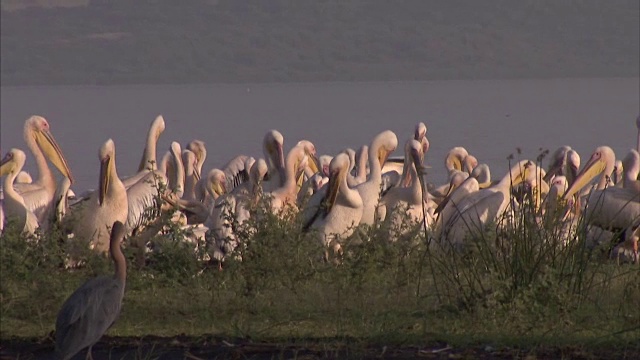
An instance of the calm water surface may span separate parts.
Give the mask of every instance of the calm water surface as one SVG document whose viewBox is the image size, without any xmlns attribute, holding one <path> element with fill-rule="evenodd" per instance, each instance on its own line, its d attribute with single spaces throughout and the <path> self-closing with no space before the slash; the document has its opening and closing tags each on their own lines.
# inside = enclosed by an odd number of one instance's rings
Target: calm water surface
<svg viewBox="0 0 640 360">
<path fill-rule="evenodd" d="M 204 171 L 221 166 L 237 154 L 261 156 L 261 140 L 266 131 L 273 128 L 283 133 L 287 150 L 300 139 L 312 140 L 320 154 L 333 154 L 347 147 L 357 148 L 383 130 L 390 129 L 398 135 L 401 146 L 393 155 L 402 155 L 402 147 L 418 121 L 426 122 L 431 148 L 425 160 L 432 167 L 430 174 L 433 183 L 443 182 L 446 178 L 443 163 L 446 152 L 454 146 L 464 146 L 481 161 L 490 165 L 493 177 L 503 177 L 508 167 L 506 157 L 520 147 L 523 157 L 535 159 L 541 148 L 553 150 L 562 145 L 570 145 L 580 153 L 584 165 L 594 147 L 609 144 L 621 159 L 636 143 L 635 119 L 640 111 L 639 78 L 581 79 L 351 83 L 229 85 L 183 85 L 8 87 L 1 87 L 1 127 L 0 146 L 3 154 L 12 147 L 26 148 L 22 135 L 24 120 L 36 113 L 48 119 L 53 132 L 69 162 L 76 181 L 73 187 L 77 192 L 97 187 L 99 164 L 98 149 L 105 140 L 112 138 L 116 143 L 118 173 L 124 177 L 134 173 L 140 160 L 149 124 L 159 113 L 165 117 L 166 128 L 158 144 L 158 158 L 167 151 L 172 140 L 184 145 L 193 138 L 206 141 L 208 155 Z M 36 176 L 35 164 L 29 152 L 25 170 Z"/>
</svg>

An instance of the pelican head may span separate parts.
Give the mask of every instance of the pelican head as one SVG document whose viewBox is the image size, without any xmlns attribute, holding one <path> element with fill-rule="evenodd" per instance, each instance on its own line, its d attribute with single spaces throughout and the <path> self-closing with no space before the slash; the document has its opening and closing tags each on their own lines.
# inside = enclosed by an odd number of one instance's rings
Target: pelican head
<svg viewBox="0 0 640 360">
<path fill-rule="evenodd" d="M 194 177 L 196 181 L 200 180 L 201 176 L 198 170 L 198 160 L 196 154 L 190 150 L 184 149 L 182 152 L 182 158 L 183 166 L 185 166 L 186 171 L 192 171 Z"/>
<path fill-rule="evenodd" d="M 335 203 L 338 196 L 340 185 L 345 180 L 350 162 L 348 155 L 345 153 L 338 153 L 331 161 L 329 168 L 329 181 L 327 190 L 323 204 L 325 208 L 324 215 L 326 217 Z"/>
<path fill-rule="evenodd" d="M 466 149 L 462 147 L 453 147 L 448 153 L 445 159 L 445 167 L 448 171 L 457 170 L 463 171 L 463 162 L 465 158 L 469 155 Z"/>
<path fill-rule="evenodd" d="M 329 166 L 331 161 L 333 157 L 329 155 L 323 155 L 319 157 L 319 161 L 321 169 L 321 170 L 324 176 L 328 177 L 329 175 Z"/>
<path fill-rule="evenodd" d="M 207 154 L 206 147 L 204 141 L 198 140 L 192 140 L 192 141 L 188 143 L 186 148 L 194 153 L 197 159 L 197 163 L 198 165 L 197 167 L 200 171 L 203 164 L 206 158 Z"/>
<path fill-rule="evenodd" d="M 0 177 L 10 174 L 17 174 L 22 168 L 26 160 L 26 154 L 21 150 L 16 148 L 12 148 L 4 157 L 0 162 Z"/>
<path fill-rule="evenodd" d="M 426 125 L 422 122 L 420 122 L 416 125 L 414 133 L 414 139 L 422 143 L 422 139 L 426 137 L 427 129 Z"/>
<path fill-rule="evenodd" d="M 620 160 L 616 160 L 612 174 L 612 184 L 616 184 L 622 179 L 622 175 L 624 171 L 624 166 L 622 161 Z"/>
<path fill-rule="evenodd" d="M 600 146 L 594 151 L 589 160 L 577 176 L 563 197 L 566 199 L 572 196 L 599 174 L 604 173 L 605 176 L 598 186 L 601 189 L 605 187 L 606 181 L 610 178 L 614 168 L 615 160 L 615 154 L 611 148 L 607 146 Z"/>
<path fill-rule="evenodd" d="M 250 176 L 254 183 L 257 184 L 261 182 L 264 178 L 268 171 L 268 167 L 265 160 L 261 158 L 257 160 L 256 160 L 250 171 Z"/>
<path fill-rule="evenodd" d="M 103 205 L 106 194 L 115 172 L 115 145 L 112 139 L 108 139 L 101 147 L 99 151 L 100 169 L 99 192 L 98 197 L 99 205 Z"/>
<path fill-rule="evenodd" d="M 374 139 L 372 143 L 372 148 L 378 150 L 376 155 L 381 167 L 385 164 L 390 154 L 395 151 L 398 145 L 398 140 L 396 134 L 390 130 L 386 130 L 377 135 Z"/>
<path fill-rule="evenodd" d="M 637 179 L 640 172 L 640 154 L 636 149 L 631 149 L 622 161 L 622 166 L 624 170 L 625 174 L 630 174 L 625 178 L 633 179 Z"/>
<path fill-rule="evenodd" d="M 463 162 L 464 166 L 464 171 L 468 172 L 470 174 L 473 170 L 478 164 L 478 161 L 476 157 L 472 155 L 468 155 L 464 158 Z"/>
<path fill-rule="evenodd" d="M 489 166 L 483 163 L 475 166 L 471 172 L 470 176 L 475 177 L 478 181 L 480 189 L 485 188 L 491 186 L 491 178 Z"/>
<path fill-rule="evenodd" d="M 567 152 L 567 162 L 568 170 L 566 176 L 569 176 L 568 180 L 571 182 L 575 181 L 580 165 L 581 160 L 579 154 L 574 150 L 572 149 Z"/>
<path fill-rule="evenodd" d="M 215 199 L 222 195 L 226 193 L 226 176 L 222 170 L 218 169 L 213 169 L 208 172 L 207 178 L 207 183 L 208 185 L 207 190 L 214 199 Z"/>
<path fill-rule="evenodd" d="M 309 166 L 313 172 L 313 173 L 317 173 L 321 168 L 319 161 L 316 154 L 316 149 L 314 144 L 307 140 L 300 140 L 297 145 L 303 146 L 306 155 L 309 157 L 310 161 Z"/>
<path fill-rule="evenodd" d="M 284 141 L 283 135 L 279 131 L 275 130 L 269 130 L 265 135 L 263 141 L 263 148 L 265 159 L 267 159 L 269 167 L 279 172 L 281 176 L 281 180 L 285 179 L 284 172 L 285 160 L 283 147 Z"/>
<path fill-rule="evenodd" d="M 24 137 L 26 142 L 30 143 L 34 141 L 41 148 L 43 152 L 59 171 L 73 183 L 73 177 L 67 162 L 62 153 L 61 149 L 50 131 L 50 126 L 46 119 L 40 116 L 35 115 L 26 120 L 24 128 Z"/>
</svg>

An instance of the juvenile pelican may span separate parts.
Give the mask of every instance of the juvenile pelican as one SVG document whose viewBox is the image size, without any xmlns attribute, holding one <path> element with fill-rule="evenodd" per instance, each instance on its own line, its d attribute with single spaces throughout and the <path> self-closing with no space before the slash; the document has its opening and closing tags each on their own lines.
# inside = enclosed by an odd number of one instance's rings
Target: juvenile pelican
<svg viewBox="0 0 640 360">
<path fill-rule="evenodd" d="M 106 254 L 110 250 L 109 235 L 113 223 L 117 221 L 124 223 L 127 221 L 128 207 L 127 191 L 118 176 L 116 168 L 116 156 L 115 145 L 112 139 L 108 139 L 101 147 L 99 151 L 100 170 L 98 191 L 94 192 L 79 211 L 76 222 L 73 220 L 76 216 L 72 216 L 74 237 L 72 241 L 88 242 L 93 250 Z"/>
<path fill-rule="evenodd" d="M 4 198 L 2 204 L 4 216 L 8 219 L 17 221 L 17 226 L 22 229 L 22 233 L 33 234 L 39 226 L 37 218 L 26 206 L 23 198 L 13 188 L 14 181 L 24 165 L 26 156 L 22 150 L 12 148 L 0 162 L 0 177 L 6 176 L 3 185 L 4 189 Z"/>
<path fill-rule="evenodd" d="M 124 294 L 126 278 L 126 260 L 121 250 L 120 245 L 125 235 L 124 225 L 117 221 L 109 225 L 111 232 L 109 243 L 109 252 L 115 266 L 115 272 L 113 277 L 104 276 L 95 278 L 86 282 L 73 293 L 64 303 L 58 314 L 56 322 L 56 351 L 61 360 L 68 360 L 83 349 L 88 347 L 87 358 L 92 359 L 91 351 L 93 346 L 113 324 L 119 315 Z"/>
<path fill-rule="evenodd" d="M 593 153 L 585 166 L 564 195 L 563 199 L 569 199 L 598 175 L 601 175 L 595 190 L 590 192 L 586 200 L 587 209 L 584 214 L 587 223 L 607 229 L 617 229 L 621 230 L 640 224 L 640 192 L 630 188 L 621 188 L 609 186 L 609 180 L 614 168 L 615 154 L 609 146 L 600 146 Z"/>
<path fill-rule="evenodd" d="M 363 213 L 360 220 L 361 224 L 373 225 L 376 217 L 376 209 L 379 203 L 381 195 L 382 175 L 382 168 L 390 154 L 397 148 L 398 143 L 397 136 L 391 130 L 386 130 L 377 135 L 373 140 L 370 147 L 368 156 L 370 173 L 368 180 L 356 186 L 355 189 L 358 192 L 363 203 Z"/>
<path fill-rule="evenodd" d="M 317 231 L 321 243 L 326 247 L 332 247 L 337 251 L 340 247 L 339 242 L 333 242 L 341 238 L 346 237 L 352 234 L 354 228 L 360 223 L 363 211 L 363 202 L 358 191 L 350 188 L 347 183 L 346 177 L 350 163 L 348 155 L 344 153 L 340 153 L 333 158 L 330 164 L 330 175 L 328 188 L 324 199 L 311 217 L 307 219 L 304 228 Z M 378 156 L 374 153 L 373 157 Z"/>
<path fill-rule="evenodd" d="M 73 183 L 73 176 L 59 146 L 50 131 L 50 126 L 46 119 L 40 116 L 32 116 L 25 121 L 24 130 L 24 140 L 35 158 L 38 170 L 38 177 L 33 183 L 14 183 L 13 187 L 23 198 L 27 209 L 35 214 L 39 222 L 46 221 L 46 211 L 52 200 L 56 190 L 56 181 L 54 176 L 47 164 L 47 159 L 66 177 Z"/>
</svg>

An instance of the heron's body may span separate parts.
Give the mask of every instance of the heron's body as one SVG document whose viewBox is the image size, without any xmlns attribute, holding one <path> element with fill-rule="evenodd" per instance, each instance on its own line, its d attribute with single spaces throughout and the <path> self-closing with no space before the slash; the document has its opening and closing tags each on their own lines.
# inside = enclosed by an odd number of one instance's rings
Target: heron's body
<svg viewBox="0 0 640 360">
<path fill-rule="evenodd" d="M 124 225 L 120 222 L 116 222 L 111 225 L 112 229 L 109 244 L 110 254 L 115 266 L 115 276 L 102 276 L 88 281 L 80 287 L 66 300 L 58 314 L 56 324 L 56 351 L 62 360 L 70 359 L 81 350 L 88 347 L 88 358 L 92 358 L 91 348 L 113 324 L 119 315 L 124 294 L 126 278 L 126 262 L 120 248 L 120 244 L 124 237 L 125 233 Z"/>
</svg>

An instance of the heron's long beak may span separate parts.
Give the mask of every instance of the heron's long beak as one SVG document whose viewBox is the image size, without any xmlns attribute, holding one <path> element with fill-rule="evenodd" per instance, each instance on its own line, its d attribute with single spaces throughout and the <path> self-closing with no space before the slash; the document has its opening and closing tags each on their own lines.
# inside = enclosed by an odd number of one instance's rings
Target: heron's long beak
<svg viewBox="0 0 640 360">
<path fill-rule="evenodd" d="M 109 185 L 111 178 L 111 173 L 110 168 L 111 162 L 111 158 L 112 157 L 108 156 L 101 160 L 100 172 L 99 195 L 99 205 L 103 205 Z"/>
<path fill-rule="evenodd" d="M 59 146 L 50 132 L 46 130 L 36 132 L 36 141 L 43 151 L 58 170 L 73 183 L 74 180 L 67 162 L 63 155 L 61 150 Z"/>
<path fill-rule="evenodd" d="M 602 159 L 598 158 L 592 157 L 588 162 L 583 169 L 577 176 L 572 183 L 569 188 L 565 193 L 563 197 L 565 200 L 571 197 L 581 189 L 592 180 L 592 179 L 605 170 L 606 164 Z"/>
</svg>

